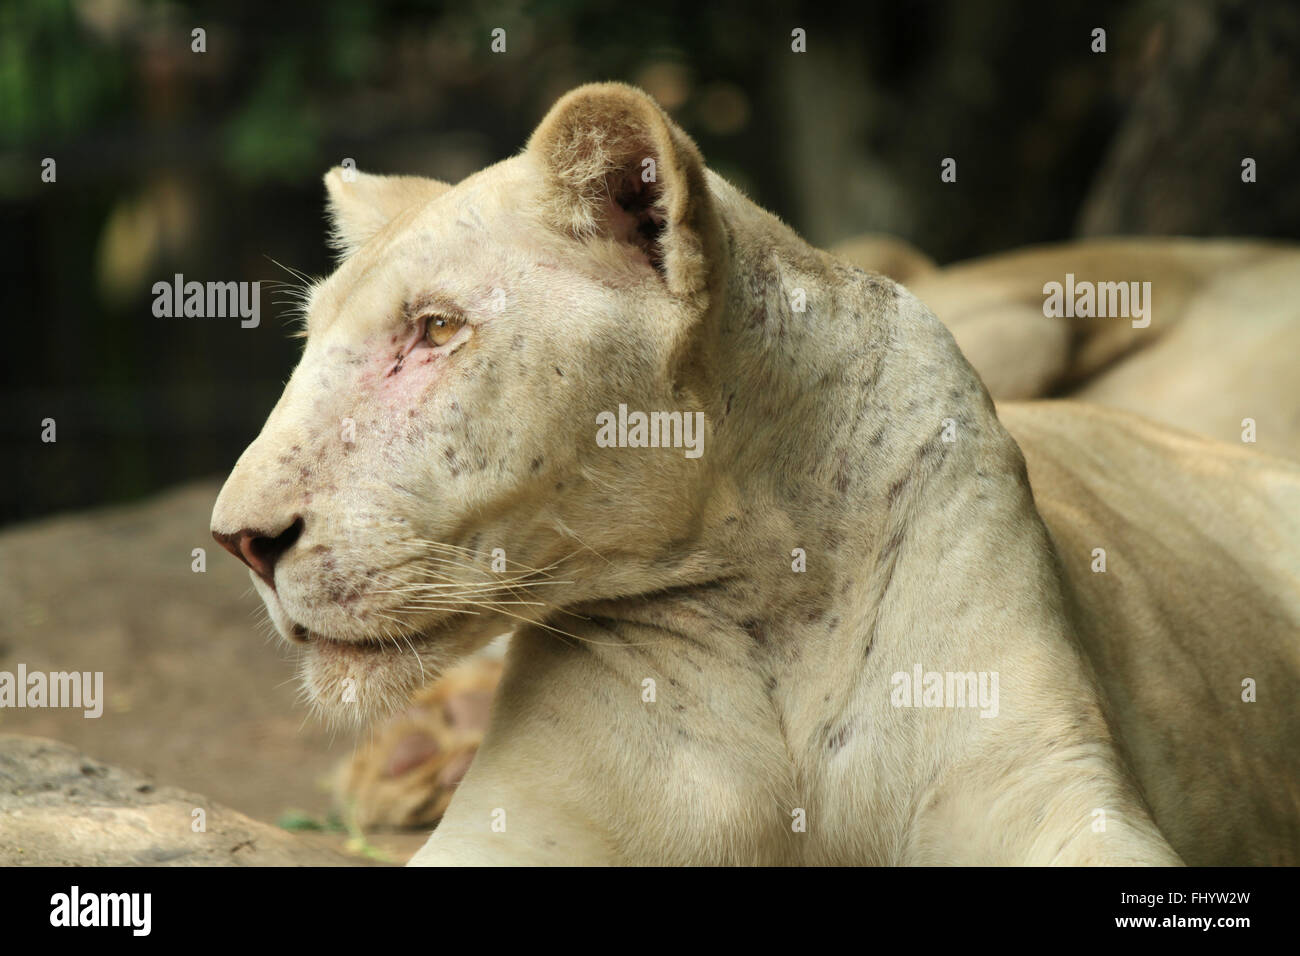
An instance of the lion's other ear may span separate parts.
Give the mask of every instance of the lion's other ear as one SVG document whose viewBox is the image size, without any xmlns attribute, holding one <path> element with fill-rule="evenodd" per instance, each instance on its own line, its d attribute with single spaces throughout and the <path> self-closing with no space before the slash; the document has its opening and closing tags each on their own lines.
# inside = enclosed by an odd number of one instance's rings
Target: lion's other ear
<svg viewBox="0 0 1300 956">
<path fill-rule="evenodd" d="M 448 190 L 451 186 L 437 180 L 414 176 L 397 176 L 366 174 L 355 169 L 338 166 L 330 170 L 324 177 L 328 195 L 327 207 L 331 223 L 329 243 L 339 254 L 340 258 L 348 257 L 396 216 L 409 207 L 435 198 Z"/>
<path fill-rule="evenodd" d="M 547 180 L 545 194 L 546 212 L 558 228 L 581 239 L 602 235 L 628 244 L 630 254 L 643 254 L 675 293 L 686 294 L 702 291 L 709 281 L 709 251 L 717 230 L 702 157 L 694 143 L 645 92 L 617 82 L 581 86 L 558 100 L 530 138 L 527 151 L 539 160 Z"/>
</svg>

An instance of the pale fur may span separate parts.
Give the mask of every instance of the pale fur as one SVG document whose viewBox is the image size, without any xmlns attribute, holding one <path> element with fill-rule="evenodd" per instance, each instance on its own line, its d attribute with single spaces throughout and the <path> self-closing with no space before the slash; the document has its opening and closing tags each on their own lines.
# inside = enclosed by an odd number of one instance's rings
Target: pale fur
<svg viewBox="0 0 1300 956">
<path fill-rule="evenodd" d="M 1254 421 L 1254 446 L 1269 453 L 1300 459 L 1300 391 L 1295 382 L 1295 357 L 1300 351 L 1300 246 L 1277 241 L 1144 238 L 1086 240 L 1036 247 L 981 258 L 908 277 L 908 286 L 950 328 L 957 343 L 996 400 L 1067 396 L 1131 411 L 1170 425 L 1232 443 L 1242 443 L 1244 418 Z M 1122 317 L 1079 318 L 1044 316 L 1045 282 L 1063 283 L 1068 272 L 1079 282 L 1150 282 L 1150 326 L 1138 329 Z M 870 248 L 843 243 L 848 258 L 858 263 Z"/>
<path fill-rule="evenodd" d="M 1163 832 L 1189 863 L 1200 865 L 1295 865 L 1300 862 L 1300 537 L 1300 467 L 1241 445 L 1212 441 L 1170 429 L 1124 412 L 1077 402 L 999 404 L 1000 416 L 1025 453 L 1035 500 L 1061 556 L 1075 632 L 1099 675 L 1123 745 Z M 1106 572 L 1094 571 L 1096 548 L 1106 551 Z M 1257 685 L 1253 704 L 1242 699 L 1247 678 Z"/>
<path fill-rule="evenodd" d="M 342 259 L 352 255 L 402 211 L 437 197 L 450 187 L 445 183 L 422 177 L 412 176 L 368 174 L 352 168 L 336 167 L 326 175 L 325 182 L 330 199 L 331 221 L 328 241 Z"/>
<path fill-rule="evenodd" d="M 332 712 L 375 714 L 399 704 L 436 669 L 472 650 L 519 614 L 490 728 L 476 760 L 416 863 L 817 863 L 1168 864 L 1180 859 L 1153 820 L 1142 793 L 1152 785 L 1129 770 L 1083 647 L 1050 537 L 1034 505 L 1021 453 L 947 331 L 906 289 L 814 249 L 703 166 L 692 143 L 639 91 L 603 84 L 571 92 L 548 115 L 526 151 L 396 215 L 313 292 L 306 352 L 262 433 L 238 463 L 214 509 L 213 530 L 277 532 L 302 516 L 304 532 L 278 566 L 275 591 L 255 581 L 282 635 L 296 622 L 316 634 L 304 650 L 307 687 Z M 647 149 L 658 161 L 659 269 L 626 240 L 626 216 L 595 203 L 591 170 L 552 150 L 577 142 L 631 164 Z M 676 449 L 608 449 L 595 445 L 596 414 L 619 406 L 705 413 L 705 454 L 692 460 Z M 914 668 L 1000 673 L 1000 713 L 891 706 L 891 675 Z M 390 375 L 394 345 L 410 334 L 410 302 L 432 299 L 463 308 L 471 330 L 457 345 Z M 492 548 L 505 549 L 528 604 L 484 606 Z M 438 583 L 444 611 L 412 601 Z M 358 704 L 338 702 L 346 678 L 357 679 Z M 355 443 L 339 443 L 339 418 L 355 420 Z M 792 570 L 792 550 L 806 551 L 806 571 Z M 462 563 L 428 563 L 462 547 Z M 946 418 L 956 423 L 957 441 L 941 440 Z"/>
<path fill-rule="evenodd" d="M 937 271 L 937 266 L 927 255 L 902 239 L 884 234 L 866 233 L 835 243 L 828 251 L 866 271 L 878 273 L 910 287 L 916 281 Z"/>
</svg>

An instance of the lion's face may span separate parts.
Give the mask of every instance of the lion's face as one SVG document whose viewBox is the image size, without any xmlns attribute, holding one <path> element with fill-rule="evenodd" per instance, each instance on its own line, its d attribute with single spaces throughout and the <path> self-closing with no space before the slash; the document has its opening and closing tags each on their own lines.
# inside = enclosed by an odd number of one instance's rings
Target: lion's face
<svg viewBox="0 0 1300 956">
<path fill-rule="evenodd" d="M 649 560 L 689 522 L 699 472 L 681 452 L 665 448 L 651 462 L 634 451 L 597 447 L 597 414 L 619 408 L 683 409 L 675 365 L 695 307 L 633 229 L 659 207 L 596 210 L 597 229 L 584 235 L 556 220 L 556 210 L 584 197 L 566 196 L 545 151 L 534 148 L 451 187 L 429 181 L 363 176 L 347 183 L 337 169 L 328 178 L 339 243 L 350 252 L 335 273 L 310 290 L 304 355 L 258 438 L 242 455 L 215 504 L 213 534 L 252 567 L 252 578 L 281 637 L 304 646 L 304 677 L 312 698 L 331 709 L 370 718 L 518 619 L 538 621 L 555 607 L 618 590 L 625 563 L 613 557 L 635 553 Z"/>
</svg>

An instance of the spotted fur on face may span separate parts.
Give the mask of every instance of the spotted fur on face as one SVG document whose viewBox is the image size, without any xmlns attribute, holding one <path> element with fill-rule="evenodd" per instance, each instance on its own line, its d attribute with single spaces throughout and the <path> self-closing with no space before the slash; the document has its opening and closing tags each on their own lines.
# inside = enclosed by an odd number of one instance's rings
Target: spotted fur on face
<svg viewBox="0 0 1300 956">
<path fill-rule="evenodd" d="M 637 457 L 596 448 L 596 415 L 619 406 L 696 412 L 701 407 L 686 378 L 685 348 L 710 299 L 706 247 L 717 239 L 703 190 L 703 167 L 693 144 L 645 97 L 628 97 L 593 113 L 589 98 L 558 104 L 525 151 L 454 186 L 412 177 L 383 177 L 336 168 L 326 176 L 338 270 L 307 289 L 304 354 L 259 436 L 241 457 L 215 505 L 213 533 L 254 568 L 253 581 L 280 635 L 304 646 L 304 680 L 310 699 L 334 714 L 369 718 L 401 703 L 412 689 L 514 622 L 539 620 L 573 601 L 615 592 L 695 521 L 702 468 L 675 456 Z M 642 179 L 643 159 L 654 159 L 656 176 Z"/>
</svg>

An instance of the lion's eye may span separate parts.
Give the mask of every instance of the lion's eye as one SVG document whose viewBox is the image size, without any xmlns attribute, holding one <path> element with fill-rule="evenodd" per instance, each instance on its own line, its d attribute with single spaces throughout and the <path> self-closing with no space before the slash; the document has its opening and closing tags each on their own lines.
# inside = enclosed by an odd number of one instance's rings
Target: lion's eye
<svg viewBox="0 0 1300 956">
<path fill-rule="evenodd" d="M 425 338 L 428 343 L 435 347 L 446 345 L 455 335 L 464 324 L 464 319 L 456 316 L 432 315 L 425 318 Z"/>
</svg>

